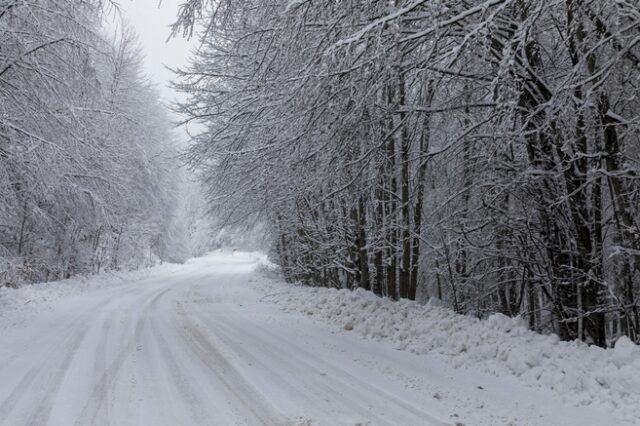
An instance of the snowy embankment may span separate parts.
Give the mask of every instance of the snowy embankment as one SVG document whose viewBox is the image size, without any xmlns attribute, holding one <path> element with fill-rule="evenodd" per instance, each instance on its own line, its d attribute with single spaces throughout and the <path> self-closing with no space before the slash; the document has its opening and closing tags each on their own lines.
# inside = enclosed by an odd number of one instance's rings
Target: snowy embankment
<svg viewBox="0 0 640 426">
<path fill-rule="evenodd" d="M 446 309 L 405 301 L 394 302 L 386 298 L 382 299 L 364 290 L 353 291 L 295 286 L 286 287 L 280 283 L 273 282 L 268 285 L 270 294 L 268 299 L 280 304 L 284 310 L 294 310 L 336 325 L 343 330 L 353 331 L 369 339 L 392 341 L 397 349 L 409 351 L 422 355 L 434 356 L 458 368 L 480 371 L 498 376 L 510 375 L 518 378 L 528 386 L 557 393 L 565 402 L 577 406 L 593 406 L 607 411 L 625 422 L 640 424 L 640 348 L 625 338 L 619 340 L 615 348 L 607 350 L 577 342 L 562 342 L 555 336 L 540 335 L 530 331 L 521 321 L 497 314 L 486 320 L 456 314 Z"/>
<path fill-rule="evenodd" d="M 149 269 L 144 269 L 136 271 L 113 271 L 91 276 L 79 276 L 64 280 L 33 284 L 26 284 L 16 289 L 5 287 L 0 287 L 0 330 L 11 328 L 18 326 L 27 325 L 30 319 L 45 310 L 50 309 L 53 304 L 60 299 L 80 295 L 88 291 L 126 285 L 173 269 L 178 265 L 170 264 L 165 264 Z"/>
</svg>

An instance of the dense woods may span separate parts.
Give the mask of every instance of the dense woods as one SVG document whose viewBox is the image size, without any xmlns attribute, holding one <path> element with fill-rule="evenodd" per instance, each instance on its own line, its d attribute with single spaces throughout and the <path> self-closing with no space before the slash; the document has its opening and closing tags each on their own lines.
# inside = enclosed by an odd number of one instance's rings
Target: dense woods
<svg viewBox="0 0 640 426">
<path fill-rule="evenodd" d="M 459 312 L 483 317 L 494 312 L 524 317 L 532 329 L 605 346 L 622 334 L 639 340 L 640 247 L 638 173 L 640 126 L 640 7 L 636 0 L 462 0 L 440 1 L 414 0 L 320 2 L 309 0 L 190 0 L 184 4 L 174 30 L 189 33 L 200 28 L 201 46 L 190 67 L 180 72 L 179 88 L 191 96 L 181 107 L 187 121 L 202 121 L 207 129 L 195 137 L 187 157 L 206 184 L 211 207 L 228 223 L 262 220 L 267 226 L 274 255 L 288 280 L 313 285 L 367 289 L 381 296 L 426 300 L 434 296 Z"/>
<path fill-rule="evenodd" d="M 141 56 L 131 31 L 123 30 L 113 38 L 101 26 L 110 5 L 84 0 L 0 0 L 0 286 L 65 278 L 78 273 L 96 273 L 106 269 L 136 268 L 153 264 L 159 260 L 180 260 L 186 255 L 181 206 L 178 190 L 185 180 L 183 173 L 178 171 L 177 151 L 172 145 L 171 124 L 157 94 L 141 74 Z"/>
</svg>

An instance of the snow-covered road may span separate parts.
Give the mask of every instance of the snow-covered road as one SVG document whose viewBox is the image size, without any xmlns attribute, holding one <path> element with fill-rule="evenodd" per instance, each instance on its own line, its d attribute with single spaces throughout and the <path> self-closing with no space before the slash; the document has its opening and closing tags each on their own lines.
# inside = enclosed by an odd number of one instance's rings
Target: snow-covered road
<svg viewBox="0 0 640 426">
<path fill-rule="evenodd" d="M 550 395 L 524 387 L 510 378 L 498 378 L 457 370 L 429 358 L 395 350 L 388 344 L 363 340 L 352 333 L 340 332 L 306 316 L 285 311 L 265 300 L 256 266 L 259 257 L 249 254 L 216 254 L 178 267 L 166 268 L 139 281 L 95 290 L 60 300 L 25 325 L 0 331 L 0 426 L 71 425 L 366 425 L 606 425 L 609 418 L 600 412 L 566 406 Z"/>
</svg>

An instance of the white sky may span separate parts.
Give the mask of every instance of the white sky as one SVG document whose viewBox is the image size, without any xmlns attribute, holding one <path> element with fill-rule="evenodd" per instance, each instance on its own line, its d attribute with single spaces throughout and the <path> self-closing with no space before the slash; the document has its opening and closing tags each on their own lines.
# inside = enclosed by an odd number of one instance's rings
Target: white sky
<svg viewBox="0 0 640 426">
<path fill-rule="evenodd" d="M 172 72 L 166 69 L 167 66 L 173 68 L 185 66 L 196 42 L 195 38 L 189 41 L 180 37 L 170 38 L 170 25 L 175 21 L 179 5 L 185 0 L 165 0 L 159 5 L 159 0 L 119 0 L 122 15 L 133 28 L 137 34 L 145 56 L 144 61 L 146 74 L 156 83 L 164 100 L 169 102 L 183 98 L 182 94 L 177 93 L 170 87 L 169 83 L 173 78 Z M 108 25 L 114 28 L 120 24 L 119 19 L 110 14 Z"/>
</svg>

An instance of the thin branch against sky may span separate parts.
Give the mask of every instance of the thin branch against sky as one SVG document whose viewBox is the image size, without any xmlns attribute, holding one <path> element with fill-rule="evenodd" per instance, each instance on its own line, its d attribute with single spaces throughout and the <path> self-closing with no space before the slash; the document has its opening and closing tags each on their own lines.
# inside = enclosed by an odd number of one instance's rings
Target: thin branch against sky
<svg viewBox="0 0 640 426">
<path fill-rule="evenodd" d="M 170 27 L 177 18 L 179 3 L 175 0 L 158 2 L 152 6 L 148 0 L 124 0 L 119 3 L 119 13 L 111 13 L 106 20 L 106 31 L 117 32 L 122 25 L 130 25 L 136 34 L 142 52 L 144 56 L 143 64 L 144 72 L 155 85 L 169 111 L 169 115 L 174 123 L 182 122 L 181 117 L 172 112 L 172 104 L 176 101 L 182 101 L 186 100 L 186 95 L 175 90 L 171 83 L 175 77 L 171 69 L 180 68 L 186 66 L 198 40 L 194 39 L 188 40 L 178 35 L 172 36 Z M 176 132 L 179 142 L 186 143 L 190 138 L 190 134 L 197 133 L 199 127 L 195 124 L 185 125 L 179 127 Z"/>
</svg>

